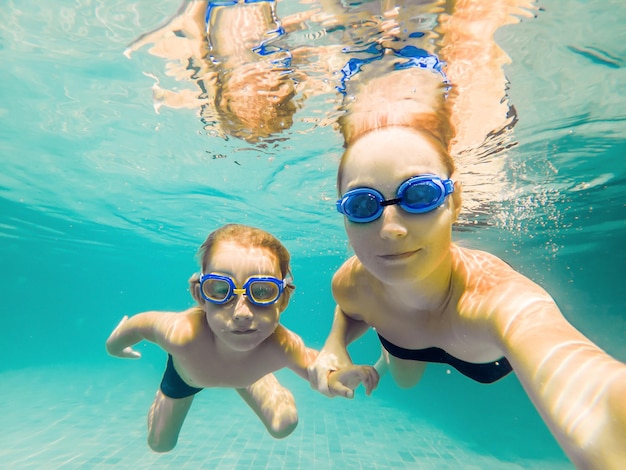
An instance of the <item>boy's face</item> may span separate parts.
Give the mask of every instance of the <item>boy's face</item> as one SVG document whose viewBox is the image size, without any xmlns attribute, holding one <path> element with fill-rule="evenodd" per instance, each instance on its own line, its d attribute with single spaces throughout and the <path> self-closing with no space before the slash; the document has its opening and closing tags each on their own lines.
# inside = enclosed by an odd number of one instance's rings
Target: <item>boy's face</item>
<svg viewBox="0 0 626 470">
<path fill-rule="evenodd" d="M 236 294 L 227 302 L 223 304 L 215 304 L 208 301 L 203 298 L 197 299 L 205 312 L 208 324 L 216 337 L 232 349 L 240 351 L 248 351 L 257 347 L 274 332 L 279 322 L 279 317 L 284 303 L 281 298 L 275 303 L 261 306 L 255 305 L 248 300 L 246 295 Z M 251 276 L 269 276 L 282 280 L 278 258 L 269 250 L 265 248 L 244 246 L 236 242 L 223 241 L 217 243 L 208 257 L 209 261 L 204 270 L 204 274 L 216 274 L 229 277 L 233 280 L 236 287 L 241 288 Z"/>
</svg>

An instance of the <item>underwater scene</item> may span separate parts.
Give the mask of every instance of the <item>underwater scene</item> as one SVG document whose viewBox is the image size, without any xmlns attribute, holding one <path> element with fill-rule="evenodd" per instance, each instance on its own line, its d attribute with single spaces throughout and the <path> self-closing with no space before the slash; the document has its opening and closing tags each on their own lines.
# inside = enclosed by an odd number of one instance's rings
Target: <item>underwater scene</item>
<svg viewBox="0 0 626 470">
<path fill-rule="evenodd" d="M 353 253 L 337 203 L 337 169 L 345 147 L 339 124 L 361 72 L 376 69 L 391 12 L 405 5 L 417 30 L 405 40 L 438 48 L 442 41 L 441 17 L 458 2 L 413 2 L 306 0 L 208 2 L 199 1 L 5 0 L 0 7 L 0 256 L 2 266 L 0 350 L 6 361 L 0 365 L 1 467 L 13 469 L 190 468 L 235 469 L 575 469 L 513 373 L 490 385 L 472 381 L 447 364 L 429 364 L 418 385 L 402 389 L 386 374 L 369 397 L 360 386 L 352 399 L 326 397 L 289 369 L 278 370 L 275 377 L 295 396 L 299 424 L 289 436 L 275 440 L 232 387 L 215 387 L 197 394 L 173 451 L 158 454 L 148 447 L 146 420 L 168 357 L 160 347 L 145 340 L 137 344 L 138 361 L 109 356 L 104 343 L 123 317 L 150 310 L 180 312 L 196 305 L 187 280 L 199 270 L 198 249 L 209 233 L 227 223 L 247 224 L 273 233 L 289 249 L 295 290 L 279 322 L 319 351 L 330 332 L 336 304 L 331 289 L 332 276 Z M 465 102 L 470 111 L 460 115 L 453 156 L 464 187 L 462 208 L 451 235 L 457 245 L 491 252 L 549 292 L 570 324 L 614 358 L 626 362 L 626 140 L 626 8 L 621 0 L 505 1 L 510 7 L 497 30 L 484 32 L 496 62 L 477 62 L 468 68 L 477 75 L 456 73 L 452 63 L 423 64 L 410 45 L 396 55 L 442 76 L 446 94 L 453 100 L 457 81 L 469 80 L 495 64 L 501 74 Z M 372 328 L 348 347 L 353 363 L 374 365 L 382 352 L 379 340 Z M 486 117 L 491 106 L 505 117 L 494 126 Z"/>
</svg>

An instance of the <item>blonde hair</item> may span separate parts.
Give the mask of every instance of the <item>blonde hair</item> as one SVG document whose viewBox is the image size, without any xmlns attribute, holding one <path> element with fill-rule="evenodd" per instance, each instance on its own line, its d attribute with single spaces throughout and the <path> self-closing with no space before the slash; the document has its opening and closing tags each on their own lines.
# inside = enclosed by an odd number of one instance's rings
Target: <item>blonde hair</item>
<svg viewBox="0 0 626 470">
<path fill-rule="evenodd" d="M 406 127 L 424 135 L 440 150 L 439 154 L 450 176 L 455 172 L 455 164 L 449 152 L 450 144 L 454 136 L 454 129 L 450 119 L 451 111 L 446 95 L 446 86 L 442 81 L 441 76 L 429 70 L 412 68 L 398 71 L 393 71 L 372 79 L 363 84 L 357 84 L 358 88 L 357 92 L 347 96 L 343 107 L 344 113 L 338 120 L 344 139 L 345 150 L 340 162 L 337 175 L 337 189 L 341 190 L 340 185 L 345 159 L 351 146 L 360 138 L 370 132 L 390 127 Z"/>
<path fill-rule="evenodd" d="M 290 254 L 286 247 L 273 235 L 263 230 L 249 226 L 237 224 L 227 224 L 208 234 L 207 238 L 199 249 L 198 253 L 202 270 L 204 271 L 209 262 L 213 250 L 218 243 L 224 241 L 235 242 L 243 246 L 249 247 L 266 248 L 278 258 L 282 279 L 291 279 Z M 286 303 L 289 300 L 291 293 L 296 287 L 289 281 L 284 292 Z"/>
<path fill-rule="evenodd" d="M 355 83 L 356 91 L 350 93 L 350 88 L 343 105 L 344 113 L 338 120 L 346 147 L 368 132 L 390 126 L 408 127 L 429 132 L 447 149 L 454 135 L 454 129 L 450 121 L 451 110 L 446 95 L 446 86 L 438 73 L 426 69 L 412 68 L 410 69 L 389 71 L 373 78 L 361 83 Z"/>
<path fill-rule="evenodd" d="M 298 107 L 293 101 L 295 94 L 295 86 L 290 76 L 285 70 L 274 67 L 263 60 L 238 67 L 221 78 L 223 84 L 217 89 L 216 102 L 216 109 L 222 129 L 229 135 L 254 143 L 290 128 L 293 124 L 293 117 Z"/>
</svg>

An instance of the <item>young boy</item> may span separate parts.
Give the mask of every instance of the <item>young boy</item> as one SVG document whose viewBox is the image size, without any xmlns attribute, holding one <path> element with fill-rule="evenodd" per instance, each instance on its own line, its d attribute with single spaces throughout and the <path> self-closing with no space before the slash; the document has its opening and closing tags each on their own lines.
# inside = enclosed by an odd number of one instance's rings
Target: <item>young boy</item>
<svg viewBox="0 0 626 470">
<path fill-rule="evenodd" d="M 151 311 L 123 318 L 107 340 L 106 347 L 110 355 L 127 358 L 139 358 L 141 354 L 130 347 L 144 339 L 157 344 L 168 353 L 167 367 L 148 416 L 148 444 L 156 452 L 167 452 L 175 447 L 182 426 L 195 394 L 203 388 L 216 387 L 233 387 L 260 418 L 272 436 L 279 438 L 286 437 L 295 429 L 298 419 L 294 399 L 290 391 L 281 386 L 271 372 L 287 367 L 308 381 L 307 368 L 317 356 L 317 351 L 307 348 L 300 337 L 279 324 L 280 314 L 285 310 L 295 286 L 290 282 L 289 253 L 280 241 L 267 232 L 248 226 L 229 224 L 211 233 L 200 249 L 202 274 L 190 278 L 190 290 L 198 305 L 180 313 Z M 378 383 L 378 374 L 370 366 L 356 366 L 329 374 L 329 383 L 335 393 L 350 398 L 359 383 L 363 383 L 369 395 Z"/>
</svg>

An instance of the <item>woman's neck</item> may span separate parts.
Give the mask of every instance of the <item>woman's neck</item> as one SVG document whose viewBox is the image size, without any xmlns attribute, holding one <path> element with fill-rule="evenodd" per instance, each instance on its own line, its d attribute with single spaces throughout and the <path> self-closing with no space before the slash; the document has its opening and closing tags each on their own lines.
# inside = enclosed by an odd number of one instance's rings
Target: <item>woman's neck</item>
<svg viewBox="0 0 626 470">
<path fill-rule="evenodd" d="M 383 282 L 384 288 L 391 302 L 411 311 L 424 311 L 433 314 L 442 314 L 446 309 L 452 296 L 453 288 L 453 274 L 452 251 L 448 252 L 440 264 L 429 274 L 423 278 L 417 278 L 413 277 L 403 282 L 396 281 L 388 283 Z"/>
</svg>

